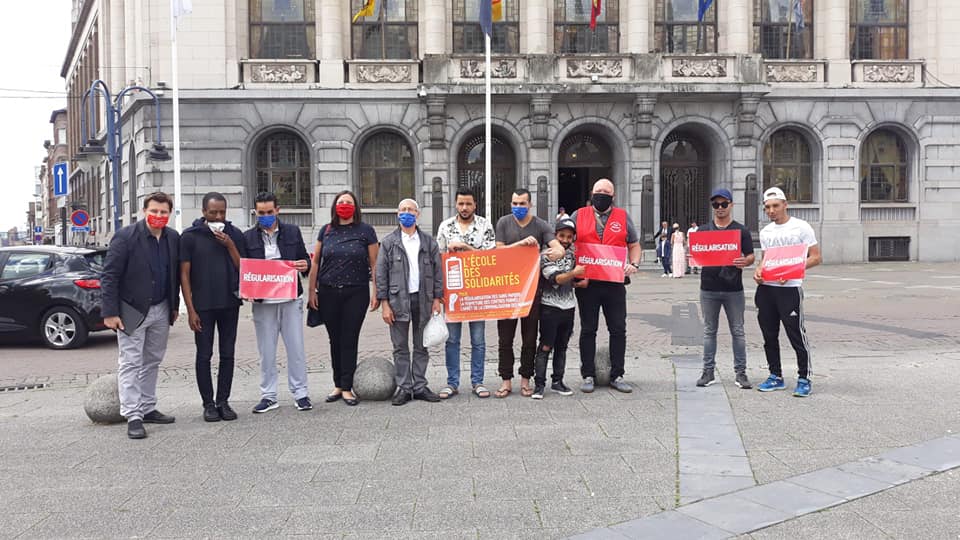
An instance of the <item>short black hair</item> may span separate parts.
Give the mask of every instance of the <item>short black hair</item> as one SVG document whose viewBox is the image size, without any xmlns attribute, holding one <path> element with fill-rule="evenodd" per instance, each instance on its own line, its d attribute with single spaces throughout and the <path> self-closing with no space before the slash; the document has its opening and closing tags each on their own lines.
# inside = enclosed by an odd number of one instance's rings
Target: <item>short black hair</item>
<svg viewBox="0 0 960 540">
<path fill-rule="evenodd" d="M 513 194 L 520 196 L 526 196 L 528 201 L 532 204 L 532 197 L 531 193 L 528 189 L 520 187 L 513 190 Z"/>
<path fill-rule="evenodd" d="M 206 210 L 210 201 L 222 201 L 226 206 L 227 202 L 225 197 L 222 193 L 218 192 L 209 192 L 205 194 L 202 200 L 202 209 Z"/>
<path fill-rule="evenodd" d="M 255 203 L 261 203 L 272 202 L 275 207 L 278 206 L 277 202 L 277 198 L 275 194 L 271 192 L 259 192 L 255 198 Z"/>
<path fill-rule="evenodd" d="M 476 195 L 472 189 L 464 187 L 460 187 L 462 188 L 458 188 L 455 194 L 455 198 L 461 196 L 469 196 L 473 198 L 474 203 L 476 203 L 477 199 Z"/>
<path fill-rule="evenodd" d="M 148 207 L 150 201 L 155 201 L 162 204 L 167 204 L 172 213 L 173 207 L 173 200 L 166 193 L 162 192 L 155 192 L 148 195 L 144 199 L 143 204 L 143 208 L 145 211 Z"/>
</svg>

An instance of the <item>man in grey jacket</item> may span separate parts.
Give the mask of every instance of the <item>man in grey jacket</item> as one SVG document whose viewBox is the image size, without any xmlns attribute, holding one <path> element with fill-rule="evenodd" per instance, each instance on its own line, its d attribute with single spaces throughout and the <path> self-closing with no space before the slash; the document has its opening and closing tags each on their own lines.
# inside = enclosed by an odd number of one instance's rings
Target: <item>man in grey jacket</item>
<svg viewBox="0 0 960 540">
<path fill-rule="evenodd" d="M 393 405 L 404 405 L 412 399 L 436 402 L 441 398 L 427 387 L 426 372 L 430 356 L 423 344 L 423 331 L 432 314 L 441 312 L 443 283 L 438 244 L 433 237 L 419 229 L 416 224 L 419 214 L 419 204 L 412 199 L 404 199 L 398 206 L 399 227 L 382 239 L 376 266 L 376 297 L 381 303 L 383 320 L 389 325 L 396 371 L 397 390 L 392 401 Z M 411 325 L 413 329 L 413 356 L 411 361 L 409 338 Z"/>
</svg>

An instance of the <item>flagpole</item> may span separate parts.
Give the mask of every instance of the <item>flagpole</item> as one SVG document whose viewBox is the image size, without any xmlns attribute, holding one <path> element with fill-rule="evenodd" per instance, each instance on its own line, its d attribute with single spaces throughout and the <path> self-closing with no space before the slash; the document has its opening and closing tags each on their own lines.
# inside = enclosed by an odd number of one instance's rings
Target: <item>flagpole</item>
<svg viewBox="0 0 960 540">
<path fill-rule="evenodd" d="M 795 3 L 799 0 L 793 0 L 794 4 L 789 7 L 788 14 L 788 20 L 786 40 L 786 59 L 790 60 L 791 52 L 791 33 L 793 22 L 793 14 L 795 7 Z"/>
<path fill-rule="evenodd" d="M 485 141 L 484 145 L 485 151 L 485 216 L 488 220 L 492 220 L 492 196 L 491 198 L 492 184 L 491 178 L 492 172 L 492 135 L 491 112 L 491 35 L 485 32 Z"/>
<path fill-rule="evenodd" d="M 179 0 L 171 0 L 171 57 L 172 81 L 173 149 L 175 226 L 178 232 L 182 232 L 182 202 L 181 169 L 180 126 L 179 95 L 178 70 L 178 47 L 177 42 L 178 20 L 178 8 L 174 4 Z"/>
</svg>

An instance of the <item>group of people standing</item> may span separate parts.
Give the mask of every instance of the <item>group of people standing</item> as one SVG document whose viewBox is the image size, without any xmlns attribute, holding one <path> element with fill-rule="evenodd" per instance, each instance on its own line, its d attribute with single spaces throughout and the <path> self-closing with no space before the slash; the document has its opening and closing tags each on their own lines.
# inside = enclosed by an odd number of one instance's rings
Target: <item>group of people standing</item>
<svg viewBox="0 0 960 540">
<path fill-rule="evenodd" d="M 312 410 L 308 389 L 303 325 L 305 305 L 309 308 L 308 326 L 325 325 L 328 334 L 334 387 L 324 400 L 354 406 L 360 402 L 353 390 L 361 328 L 367 312 L 381 309 L 381 318 L 390 328 L 397 387 L 391 403 L 401 406 L 413 399 L 436 402 L 459 394 L 462 322 L 447 323 L 448 337 L 445 344 L 446 385 L 436 394 L 427 386 L 426 371 L 430 358 L 422 337 L 429 319 L 443 312 L 443 275 L 440 254 L 519 246 L 538 246 L 542 279 L 527 317 L 497 321 L 500 384 L 494 394 L 501 399 L 513 393 L 516 330 L 520 326 L 520 395 L 542 400 L 546 389 L 546 367 L 552 355 L 551 390 L 565 396 L 573 393 L 564 381 L 567 348 L 579 306 L 581 392 L 593 392 L 596 384 L 596 339 L 601 309 L 610 335 L 610 388 L 627 393 L 633 389 L 624 379 L 626 344 L 626 288 L 641 263 L 639 236 L 627 211 L 614 205 L 614 184 L 606 178 L 594 183 L 590 204 L 550 224 L 531 213 L 531 192 L 521 188 L 512 193 L 511 213 L 494 224 L 476 213 L 476 197 L 469 189 L 456 192 L 456 214 L 440 223 L 436 238 L 419 228 L 420 205 L 411 198 L 398 203 L 398 227 L 379 241 L 373 227 L 363 222 L 358 198 L 349 190 L 335 195 L 329 223 L 320 228 L 312 257 L 307 253 L 300 228 L 282 221 L 276 195 L 261 192 L 255 198 L 256 225 L 243 232 L 226 220 L 227 199 L 214 191 L 203 196 L 201 217 L 181 234 L 166 226 L 174 204 L 166 193 L 153 193 L 143 199 L 144 220 L 118 230 L 111 241 L 102 276 L 104 325 L 118 331 L 119 358 L 118 381 L 121 407 L 130 439 L 146 438 L 144 423 L 173 423 L 176 419 L 157 410 L 156 388 L 159 366 L 166 350 L 169 327 L 177 320 L 181 288 L 196 346 L 196 375 L 205 421 L 235 420 L 238 416 L 230 405 L 239 310 L 243 300 L 251 300 L 260 366 L 260 400 L 252 410 L 259 414 L 278 408 L 277 345 L 282 337 L 286 351 L 288 387 L 298 410 Z M 732 266 L 703 268 L 700 297 L 704 314 L 704 369 L 698 387 L 715 383 L 716 328 L 720 309 L 724 309 L 733 334 L 736 384 L 747 389 L 741 269 L 753 263 L 751 233 L 731 218 L 733 199 L 729 191 L 721 188 L 710 196 L 715 219 L 700 230 L 741 229 L 743 253 Z M 779 324 L 783 324 L 798 356 L 800 379 L 795 395 L 809 395 L 809 355 L 802 317 L 802 292 L 799 282 L 764 282 L 758 264 L 756 302 L 771 376 L 758 389 L 766 391 L 784 388 L 778 345 Z M 241 299 L 239 292 L 240 258 L 281 260 L 307 278 L 306 302 L 299 278 L 296 299 Z M 810 246 L 807 267 L 821 262 L 810 225 L 787 215 L 783 192 L 773 188 L 764 193 L 764 205 L 772 222 L 760 233 L 763 247 L 804 243 Z M 574 244 L 578 241 L 627 248 L 624 283 L 585 279 L 586 268 L 575 263 Z M 484 384 L 485 321 L 470 321 L 470 385 L 475 396 L 485 399 L 493 394 Z M 210 373 L 215 335 L 220 348 L 216 390 Z"/>
<path fill-rule="evenodd" d="M 663 271 L 662 277 L 682 278 L 686 274 L 692 273 L 697 274 L 701 269 L 691 261 L 688 265 L 688 251 L 690 234 L 698 231 L 699 227 L 695 221 L 691 223 L 685 235 L 681 230 L 679 223 L 673 223 L 672 230 L 669 226 L 667 221 L 662 221 L 660 228 L 654 235 L 656 250 L 657 262 L 662 265 Z"/>
</svg>

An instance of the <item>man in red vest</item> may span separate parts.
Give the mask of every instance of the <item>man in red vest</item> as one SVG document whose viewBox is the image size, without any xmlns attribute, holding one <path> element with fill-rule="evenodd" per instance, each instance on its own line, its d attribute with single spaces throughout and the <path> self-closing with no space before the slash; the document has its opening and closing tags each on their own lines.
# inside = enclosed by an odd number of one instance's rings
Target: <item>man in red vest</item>
<svg viewBox="0 0 960 540">
<path fill-rule="evenodd" d="M 585 288 L 576 288 L 576 294 L 580 310 L 581 333 L 579 341 L 581 361 L 582 391 L 588 393 L 594 390 L 595 372 L 596 336 L 599 323 L 599 314 L 602 307 L 610 338 L 610 359 L 611 363 L 610 386 L 618 391 L 626 393 L 632 392 L 632 387 L 623 380 L 626 343 L 626 295 L 625 284 L 591 280 Z M 637 272 L 640 263 L 641 253 L 638 234 L 629 215 L 624 209 L 613 206 L 614 184 L 608 179 L 600 179 L 593 186 L 591 204 L 576 211 L 570 217 L 577 223 L 577 243 L 592 243 L 627 247 L 629 264 L 625 266 L 625 275 L 629 276 Z"/>
</svg>

